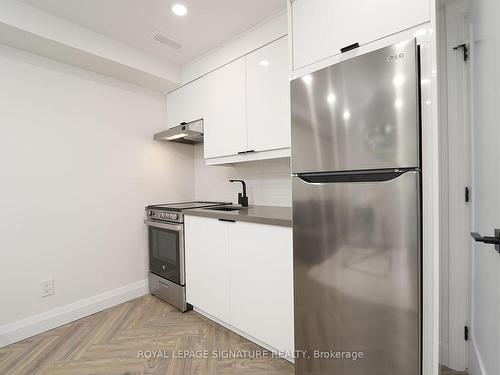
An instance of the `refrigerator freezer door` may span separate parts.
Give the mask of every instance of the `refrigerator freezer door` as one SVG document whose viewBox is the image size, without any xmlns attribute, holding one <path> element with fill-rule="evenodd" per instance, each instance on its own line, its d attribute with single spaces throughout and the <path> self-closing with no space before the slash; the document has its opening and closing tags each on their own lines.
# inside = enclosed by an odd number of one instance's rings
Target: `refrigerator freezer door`
<svg viewBox="0 0 500 375">
<path fill-rule="evenodd" d="M 297 79 L 291 82 L 292 130 L 292 172 L 297 173 L 378 169 L 401 167 L 406 168 L 419 167 L 419 120 L 417 47 L 415 39 L 353 58 Z"/>
<path fill-rule="evenodd" d="M 419 173 L 410 171 L 387 181 L 375 182 L 308 183 L 297 177 L 293 177 L 293 193 L 295 321 L 295 343 L 297 351 L 308 351 L 309 359 L 299 356 L 296 360 L 296 375 L 332 375 L 382 375 L 395 374 L 418 375 L 420 370 L 420 254 Z M 336 352 L 362 352 L 362 357 L 338 358 Z"/>
</svg>

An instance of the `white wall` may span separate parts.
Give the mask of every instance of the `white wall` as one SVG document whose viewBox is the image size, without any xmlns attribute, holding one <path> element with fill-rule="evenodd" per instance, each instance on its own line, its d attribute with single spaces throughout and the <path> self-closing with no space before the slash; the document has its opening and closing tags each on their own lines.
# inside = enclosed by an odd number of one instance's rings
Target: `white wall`
<svg viewBox="0 0 500 375">
<path fill-rule="evenodd" d="M 193 199 L 193 147 L 173 143 L 156 143 L 152 141 L 152 134 L 165 128 L 165 97 L 160 94 L 0 45 L 0 283 L 0 332 L 9 323 L 143 280 L 147 277 L 147 234 L 143 224 L 145 204 L 188 199 Z M 55 295 L 44 298 L 40 297 L 40 281 L 52 277 L 55 282 Z"/>
<path fill-rule="evenodd" d="M 230 183 L 228 179 L 242 179 L 246 181 L 250 205 L 292 206 L 290 159 L 275 159 L 241 163 L 237 163 L 230 166 L 206 166 L 203 156 L 203 145 L 196 145 L 195 150 L 195 198 L 203 200 L 219 200 L 237 203 L 237 194 L 242 191 L 241 183 Z"/>
<path fill-rule="evenodd" d="M 471 0 L 471 36 L 472 138 L 472 207 L 473 215 L 472 230 L 486 236 L 492 236 L 494 228 L 500 228 L 500 174 L 497 161 L 499 160 L 500 122 L 500 2 L 496 0 Z M 472 273 L 471 298 L 472 302 L 471 339 L 469 349 L 470 375 L 496 375 L 500 373 L 500 256 L 491 245 L 474 243 L 472 251 Z"/>
</svg>

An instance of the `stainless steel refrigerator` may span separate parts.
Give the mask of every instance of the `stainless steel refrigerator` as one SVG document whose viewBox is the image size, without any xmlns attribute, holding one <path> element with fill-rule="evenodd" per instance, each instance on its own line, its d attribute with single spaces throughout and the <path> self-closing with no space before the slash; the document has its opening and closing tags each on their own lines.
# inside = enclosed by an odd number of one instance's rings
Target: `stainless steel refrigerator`
<svg viewBox="0 0 500 375">
<path fill-rule="evenodd" d="M 295 80 L 291 82 L 294 258 L 295 318 L 296 375 L 419 375 L 421 366 L 421 183 L 420 159 L 421 107 L 419 97 L 419 49 L 414 39 L 393 46 L 355 57 Z"/>
</svg>

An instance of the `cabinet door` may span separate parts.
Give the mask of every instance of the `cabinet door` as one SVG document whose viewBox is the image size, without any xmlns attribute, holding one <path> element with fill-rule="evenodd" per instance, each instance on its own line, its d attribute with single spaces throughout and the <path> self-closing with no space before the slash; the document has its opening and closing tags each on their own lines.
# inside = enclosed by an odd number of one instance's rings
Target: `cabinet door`
<svg viewBox="0 0 500 375">
<path fill-rule="evenodd" d="M 185 256 L 186 278 L 186 292 L 187 302 L 198 308 L 223 321 L 228 322 L 230 318 L 229 293 L 229 274 L 228 241 L 227 223 L 215 219 L 185 216 Z"/>
<path fill-rule="evenodd" d="M 238 222 L 228 225 L 229 238 L 231 322 L 233 326 L 281 351 L 293 351 L 293 275 L 292 232 L 291 228 L 250 223 Z"/>
<path fill-rule="evenodd" d="M 201 78 L 177 89 L 167 95 L 167 120 L 169 128 L 176 126 L 183 122 L 189 122 L 203 118 L 204 98 L 205 98 L 204 87 L 205 79 Z"/>
<path fill-rule="evenodd" d="M 362 45 L 418 25 L 430 21 L 430 6 L 429 1 L 415 0 L 293 0 L 292 4 L 293 44 L 294 70 L 338 54 L 341 48 L 357 42 Z"/>
<path fill-rule="evenodd" d="M 294 70 L 321 60 L 325 58 L 339 53 L 342 46 L 342 37 L 338 31 L 338 25 L 342 23 L 339 7 L 340 0 L 293 0 L 292 5 L 293 60 L 293 66 Z"/>
<path fill-rule="evenodd" d="M 342 33 L 341 48 L 357 42 L 362 45 L 418 25 L 430 21 L 430 2 L 421 0 L 341 0 L 341 10 L 343 22 L 340 25 Z"/>
<path fill-rule="evenodd" d="M 290 92 L 288 58 L 288 39 L 284 37 L 250 54 L 246 58 L 247 96 L 247 118 L 248 148 L 257 151 L 264 151 L 290 147 Z"/>
<path fill-rule="evenodd" d="M 245 59 L 242 58 L 220 68 L 204 77 L 206 81 L 204 108 L 204 144 L 205 158 L 219 157 L 239 154 L 237 152 L 247 151 L 246 100 L 245 67 Z"/>
</svg>

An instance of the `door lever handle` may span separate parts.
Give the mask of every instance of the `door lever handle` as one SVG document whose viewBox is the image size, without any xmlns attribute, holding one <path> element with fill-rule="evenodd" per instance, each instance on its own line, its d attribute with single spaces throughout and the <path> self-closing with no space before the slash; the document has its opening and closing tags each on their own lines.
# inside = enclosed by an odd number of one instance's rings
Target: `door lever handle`
<svg viewBox="0 0 500 375">
<path fill-rule="evenodd" d="M 491 244 L 495 245 L 495 249 L 500 253 L 500 229 L 495 229 L 495 236 L 493 237 L 485 236 L 481 236 L 479 233 L 475 232 L 471 232 L 471 235 L 473 239 L 477 242 L 479 242 L 487 244 Z"/>
</svg>

